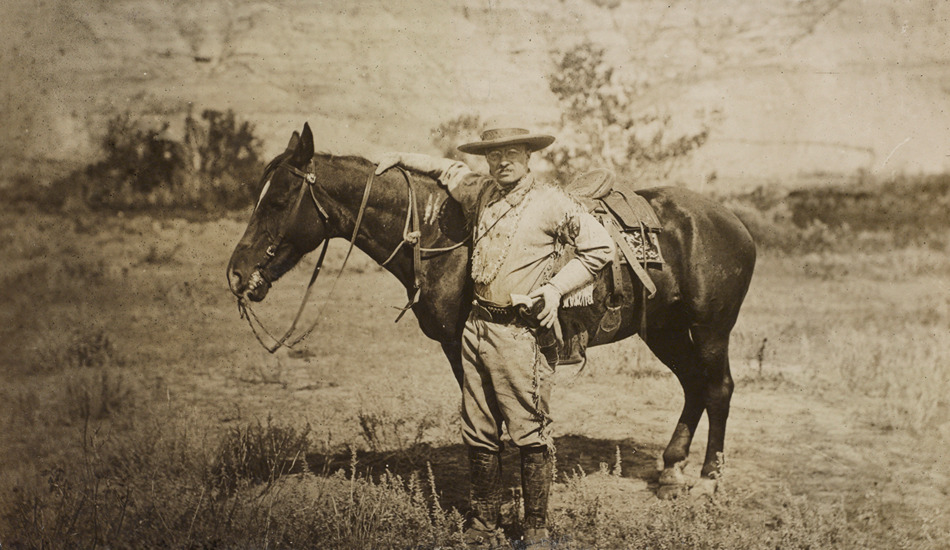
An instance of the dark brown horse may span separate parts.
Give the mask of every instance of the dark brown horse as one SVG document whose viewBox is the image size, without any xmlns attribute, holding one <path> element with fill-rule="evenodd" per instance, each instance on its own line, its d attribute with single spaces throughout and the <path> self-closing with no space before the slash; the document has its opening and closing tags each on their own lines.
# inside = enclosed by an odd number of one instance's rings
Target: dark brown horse
<svg viewBox="0 0 950 550">
<path fill-rule="evenodd" d="M 650 272 L 658 290 L 654 298 L 646 300 L 647 334 L 641 335 L 655 355 L 674 372 L 684 389 L 685 405 L 664 454 L 659 496 L 680 493 L 685 482 L 682 473 L 694 432 L 704 411 L 708 414 L 709 433 L 700 486 L 693 489 L 713 490 L 718 475 L 733 385 L 728 358 L 729 339 L 753 272 L 756 251 L 751 236 L 739 219 L 719 204 L 684 189 L 668 187 L 642 190 L 663 224 L 659 239 L 666 265 Z M 241 300 L 263 301 L 271 284 L 327 239 L 352 237 L 366 186 L 376 166 L 363 158 L 315 154 L 312 132 L 306 124 L 300 136 L 295 132 L 285 152 L 277 156 L 264 171 L 262 195 L 247 228 L 227 265 L 231 291 Z M 470 250 L 462 210 L 431 177 L 414 173 L 410 179 L 416 202 L 435 214 L 419 218 L 422 247 L 452 250 L 424 253 L 418 272 L 414 267 L 412 246 L 402 246 L 407 217 L 412 208 L 406 179 L 398 170 L 390 170 L 375 179 L 365 206 L 365 214 L 354 244 L 398 278 L 413 297 L 417 284 L 421 289 L 418 302 L 412 308 L 425 335 L 440 342 L 457 380 L 461 383 L 460 337 L 473 295 L 468 269 Z M 621 326 L 612 340 L 616 341 L 638 333 L 643 293 L 626 291 Z M 635 283 L 625 274 L 625 287 L 632 289 Z"/>
</svg>

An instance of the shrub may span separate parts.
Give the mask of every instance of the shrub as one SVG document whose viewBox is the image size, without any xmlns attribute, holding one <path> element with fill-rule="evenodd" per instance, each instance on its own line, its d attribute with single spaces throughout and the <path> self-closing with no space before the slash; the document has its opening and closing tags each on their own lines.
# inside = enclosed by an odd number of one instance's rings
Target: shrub
<svg viewBox="0 0 950 550">
<path fill-rule="evenodd" d="M 208 479 L 212 488 L 229 494 L 242 485 L 263 483 L 271 484 L 280 477 L 288 473 L 306 470 L 306 454 L 310 446 L 310 425 L 300 430 L 291 426 L 274 423 L 269 416 L 265 424 L 257 423 L 229 430 L 220 445 Z"/>
<path fill-rule="evenodd" d="M 950 219 L 944 214 L 950 206 L 950 176 L 945 174 L 897 177 L 879 180 L 860 174 L 845 185 L 829 185 L 788 191 L 777 185 L 762 186 L 750 192 L 722 199 L 724 203 L 739 216 L 761 248 L 791 253 L 805 253 L 819 251 L 865 250 L 878 253 L 882 248 L 896 248 L 920 246 L 943 251 L 948 245 Z"/>
<path fill-rule="evenodd" d="M 558 548 L 571 549 L 601 548 L 606 549 L 644 548 L 659 549 L 697 548 L 710 549 L 734 548 L 753 549 L 801 549 L 830 548 L 857 549 L 873 547 L 918 548 L 937 548 L 933 543 L 943 536 L 940 527 L 929 525 L 919 530 L 904 523 L 885 504 L 873 502 L 846 502 L 843 498 L 827 504 L 794 493 L 785 484 L 764 490 L 734 489 L 729 485 L 720 489 L 712 499 L 688 497 L 667 501 L 650 498 L 636 506 L 630 506 L 630 480 L 618 476 L 603 466 L 601 472 L 590 475 L 580 472 L 569 476 L 562 491 L 556 495 L 561 504 L 552 511 L 552 535 L 559 541 Z"/>
<path fill-rule="evenodd" d="M 132 401 L 131 390 L 126 387 L 121 375 L 113 375 L 105 370 L 101 370 L 91 375 L 82 375 L 66 388 L 66 392 L 69 416 L 73 418 L 77 417 L 83 419 L 100 420 L 108 417 L 131 405 Z"/>
<path fill-rule="evenodd" d="M 39 348 L 34 358 L 33 371 L 37 373 L 44 372 L 55 372 L 65 369 L 87 369 L 110 367 L 119 367 L 125 365 L 125 359 L 117 349 L 111 336 L 104 329 L 89 327 L 81 327 L 62 335 L 53 332 L 43 341 L 44 347 Z"/>
<path fill-rule="evenodd" d="M 177 207 L 205 210 L 241 208 L 251 203 L 255 197 L 256 182 L 262 168 L 259 151 L 260 143 L 250 122 L 238 122 L 234 111 L 204 110 L 198 120 L 189 111 L 184 122 L 185 131 L 183 140 L 172 139 L 169 129 L 172 125 L 167 120 L 157 125 L 135 118 L 128 112 L 116 115 L 108 121 L 100 145 L 103 159 L 54 182 L 43 202 L 56 208 L 77 203 L 89 208 L 111 210 L 144 210 L 156 208 Z"/>
<path fill-rule="evenodd" d="M 191 161 L 190 168 L 192 176 L 188 181 L 193 193 L 200 197 L 207 207 L 242 208 L 252 203 L 256 196 L 256 183 L 262 169 L 259 150 L 260 144 L 254 133 L 254 127 L 248 121 L 238 122 L 233 111 L 222 112 L 213 110 L 204 110 L 201 116 L 203 122 L 199 122 L 189 113 L 185 122 L 186 127 L 184 144 L 186 153 Z"/>
<path fill-rule="evenodd" d="M 247 537 L 273 541 L 274 546 L 339 549 L 362 548 L 460 548 L 463 519 L 456 510 L 444 511 L 433 496 L 435 488 L 427 487 L 415 473 L 406 480 L 387 471 L 382 473 L 377 481 L 352 472 L 348 477 L 342 470 L 326 478 L 306 474 L 282 479 L 276 488 L 263 494 L 252 492 L 240 495 L 244 511 L 251 511 L 253 516 L 273 518 L 266 522 L 259 522 L 263 528 Z M 256 511 L 246 508 L 248 503 L 262 502 Z"/>
<path fill-rule="evenodd" d="M 478 135 L 483 128 L 483 122 L 478 114 L 462 114 L 455 118 L 442 123 L 430 132 L 430 137 L 433 145 L 438 148 L 444 157 L 459 160 L 466 160 L 467 156 L 456 149 L 458 145 Z"/>
<path fill-rule="evenodd" d="M 447 414 L 443 403 L 423 398 L 407 389 L 395 391 L 386 397 L 364 402 L 361 406 L 357 416 L 362 437 L 369 451 L 388 453 L 393 452 L 408 453 L 410 457 L 425 451 L 425 443 L 444 443 L 457 441 L 459 416 L 455 414 Z"/>
</svg>

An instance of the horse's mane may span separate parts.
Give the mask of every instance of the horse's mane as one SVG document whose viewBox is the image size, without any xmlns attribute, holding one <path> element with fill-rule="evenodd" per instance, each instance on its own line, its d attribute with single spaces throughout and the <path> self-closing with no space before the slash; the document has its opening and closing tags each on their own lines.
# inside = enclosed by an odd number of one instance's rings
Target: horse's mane
<svg viewBox="0 0 950 550">
<path fill-rule="evenodd" d="M 356 155 L 338 155 L 324 151 L 314 152 L 314 157 L 335 166 L 356 166 L 365 170 L 375 170 L 376 163 L 371 161 L 364 157 Z M 263 173 L 258 185 L 258 193 L 262 188 L 264 183 L 280 165 L 295 153 L 291 150 L 287 150 L 274 157 L 265 167 Z M 436 181 L 428 175 L 412 170 L 408 170 L 415 176 L 428 184 L 438 187 Z"/>
<path fill-rule="evenodd" d="M 319 152 L 314 155 L 334 165 L 343 165 L 352 164 L 364 169 L 375 170 L 377 163 L 357 155 L 337 155 L 326 152 Z M 409 169 L 409 171 L 414 176 L 432 184 L 436 183 L 431 176 Z"/>
<path fill-rule="evenodd" d="M 321 151 L 314 154 L 315 157 L 320 157 L 330 162 L 355 163 L 367 168 L 376 165 L 373 162 L 361 156 L 353 155 L 338 155 L 325 151 Z"/>
</svg>

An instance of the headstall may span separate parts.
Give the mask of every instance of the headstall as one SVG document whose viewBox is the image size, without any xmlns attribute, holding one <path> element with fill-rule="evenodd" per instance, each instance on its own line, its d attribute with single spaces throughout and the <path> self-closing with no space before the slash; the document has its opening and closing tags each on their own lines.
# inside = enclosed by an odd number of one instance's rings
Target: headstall
<svg viewBox="0 0 950 550">
<path fill-rule="evenodd" d="M 421 291 L 422 253 L 440 254 L 464 246 L 468 239 L 448 247 L 436 248 L 425 248 L 421 246 L 421 235 L 418 211 L 410 173 L 401 167 L 397 167 L 404 177 L 408 188 L 409 201 L 402 240 L 385 261 L 381 262 L 380 266 L 386 266 L 407 243 L 413 247 L 413 291 L 408 303 L 400 309 L 396 322 L 419 301 Z M 322 268 L 330 238 L 324 238 L 324 243 L 298 310 L 289 329 L 279 339 L 269 332 L 243 296 L 238 298 L 238 307 L 242 318 L 246 319 L 259 343 L 271 354 L 282 347 L 292 348 L 310 335 L 318 325 L 321 315 L 317 316 L 309 328 L 291 340 L 292 336 L 309 300 L 315 282 Z M 314 192 L 317 178 L 314 160 L 312 158 L 305 172 L 284 162 L 278 165 L 276 169 L 284 168 L 302 179 L 300 191 L 285 224 L 281 224 L 277 236 L 266 249 L 264 261 L 257 266 L 251 278 L 257 275 L 263 279 L 262 270 L 276 257 L 277 249 L 284 239 L 287 230 L 294 224 L 308 190 L 313 203 L 324 223 L 330 220 L 327 210 L 321 205 Z M 372 171 L 367 180 L 348 249 L 340 268 L 331 286 L 330 295 L 341 276 L 355 244 L 367 206 L 374 179 Z M 268 346 L 259 333 L 264 334 L 274 342 Z"/>
</svg>

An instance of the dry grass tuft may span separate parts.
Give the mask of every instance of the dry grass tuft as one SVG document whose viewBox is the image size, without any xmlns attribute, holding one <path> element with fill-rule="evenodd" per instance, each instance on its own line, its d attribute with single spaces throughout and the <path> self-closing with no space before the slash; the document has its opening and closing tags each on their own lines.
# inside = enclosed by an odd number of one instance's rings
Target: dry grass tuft
<svg viewBox="0 0 950 550">
<path fill-rule="evenodd" d="M 302 430 L 289 425 L 275 423 L 269 415 L 265 424 L 258 422 L 229 430 L 219 446 L 209 476 L 210 487 L 229 495 L 240 487 L 250 484 L 272 484 L 281 476 L 307 470 L 306 456 L 311 444 L 310 437 L 311 429 L 308 423 Z"/>
</svg>

